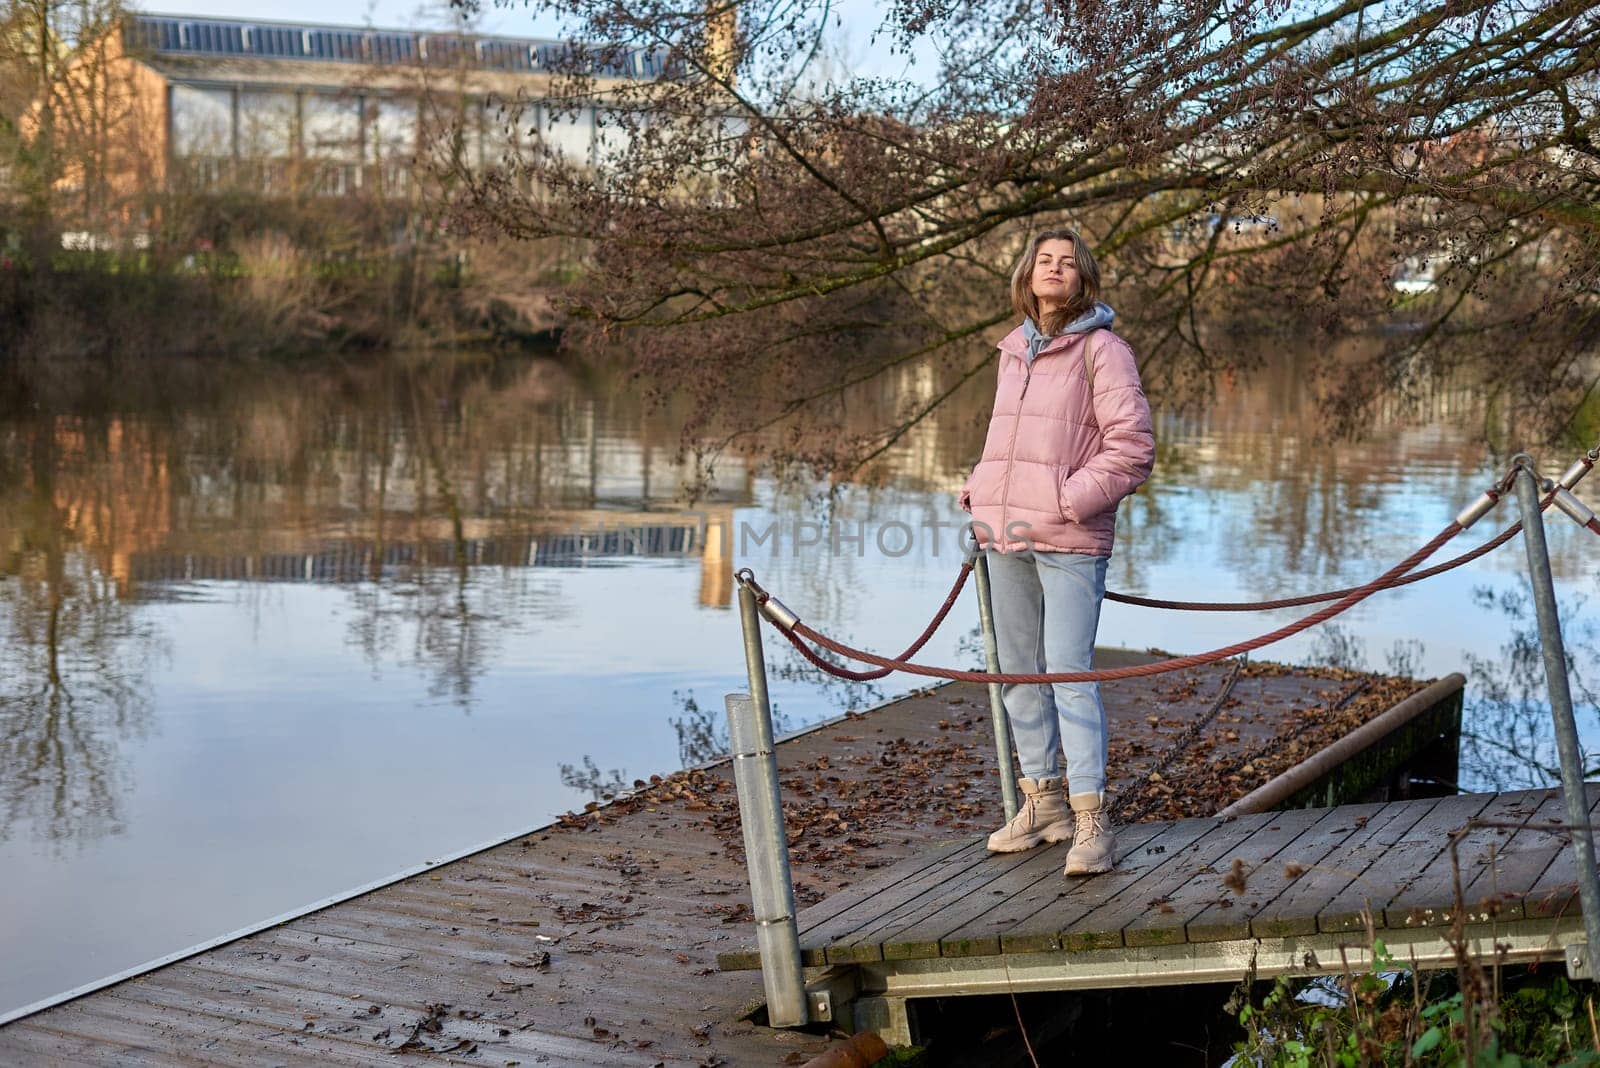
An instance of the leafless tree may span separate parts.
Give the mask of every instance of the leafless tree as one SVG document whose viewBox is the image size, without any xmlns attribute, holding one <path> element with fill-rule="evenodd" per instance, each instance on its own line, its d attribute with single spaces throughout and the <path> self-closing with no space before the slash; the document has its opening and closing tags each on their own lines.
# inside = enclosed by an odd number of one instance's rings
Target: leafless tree
<svg viewBox="0 0 1600 1068">
<path fill-rule="evenodd" d="M 1588 4 L 1539 0 L 1347 0 L 1314 8 L 1281 0 L 1005 4 L 896 0 L 875 45 L 938 55 L 937 70 L 925 81 L 813 76 L 835 14 L 828 0 L 553 0 L 578 39 L 608 43 L 571 49 L 556 97 L 574 107 L 598 98 L 609 137 L 594 167 L 537 151 L 490 172 L 460 175 L 458 211 L 476 227 L 520 239 L 566 238 L 587 243 L 590 269 L 566 293 L 583 326 L 569 336 L 593 350 L 626 336 L 640 376 L 658 390 L 692 387 L 699 403 L 685 438 L 724 446 L 761 435 L 784 456 L 838 471 L 880 454 L 992 362 L 992 341 L 1011 318 L 1002 296 L 1011 263 L 1029 232 L 1066 222 L 1082 229 L 1097 249 L 1124 332 L 1134 341 L 1148 386 L 1176 400 L 1203 398 L 1218 375 L 1251 370 L 1238 333 L 1281 332 L 1285 344 L 1331 354 L 1312 361 L 1333 423 L 1357 430 L 1373 397 L 1412 388 L 1445 371 L 1478 375 L 1513 436 L 1553 436 L 1596 399 L 1591 343 L 1600 293 L 1600 154 L 1595 137 L 1600 12 Z M 919 359 L 938 368 L 937 387 L 903 403 L 897 417 L 869 430 L 848 431 L 842 398 Z M 596 77 L 640 48 L 665 58 L 665 77 L 613 85 Z M 1330 335 L 1364 330 L 1384 340 L 1358 362 L 1333 357 Z"/>
</svg>

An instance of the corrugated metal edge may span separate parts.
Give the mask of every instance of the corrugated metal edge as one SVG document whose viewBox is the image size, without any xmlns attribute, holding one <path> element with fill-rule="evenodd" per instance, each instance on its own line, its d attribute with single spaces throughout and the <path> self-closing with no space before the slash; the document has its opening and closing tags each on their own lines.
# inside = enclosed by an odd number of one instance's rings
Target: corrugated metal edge
<svg viewBox="0 0 1600 1068">
<path fill-rule="evenodd" d="M 7 1012 L 0 1015 L 0 1027 L 136 977 L 367 894 L 444 865 L 499 847 L 514 840 L 558 826 L 558 819 L 501 838 L 475 845 L 405 869 L 394 874 L 155 959 Z M 940 682 L 888 698 L 861 711 L 850 711 L 783 735 L 775 741 L 780 744 L 841 723 L 868 715 L 903 701 L 927 695 L 951 683 Z M 722 757 L 682 770 L 703 771 L 728 763 L 729 757 Z M 604 808 L 633 796 L 634 791 L 627 791 L 598 807 Z"/>
</svg>

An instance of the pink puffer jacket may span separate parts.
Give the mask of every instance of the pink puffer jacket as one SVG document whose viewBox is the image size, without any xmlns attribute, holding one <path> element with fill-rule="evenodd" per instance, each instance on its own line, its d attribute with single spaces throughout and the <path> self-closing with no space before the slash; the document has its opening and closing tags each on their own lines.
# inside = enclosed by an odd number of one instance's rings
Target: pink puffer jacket
<svg viewBox="0 0 1600 1068">
<path fill-rule="evenodd" d="M 1149 410 L 1133 355 L 1127 343 L 1107 329 L 1055 337 L 1041 349 L 1031 368 L 1027 365 L 1024 332 L 1020 326 L 998 343 L 1001 354 L 996 400 L 982 457 L 960 492 L 960 505 L 972 514 L 981 544 L 1009 551 L 1022 548 L 1109 556 L 1113 545 L 1116 506 L 1148 477 L 1154 463 L 1154 443 Z M 1092 390 L 1085 374 L 1084 345 L 1088 345 L 1094 371 Z"/>
</svg>

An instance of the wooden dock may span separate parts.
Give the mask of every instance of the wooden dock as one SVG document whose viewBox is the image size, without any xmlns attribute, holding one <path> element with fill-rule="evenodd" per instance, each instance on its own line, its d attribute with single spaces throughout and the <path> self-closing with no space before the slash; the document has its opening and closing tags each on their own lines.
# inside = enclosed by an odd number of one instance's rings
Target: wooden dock
<svg viewBox="0 0 1600 1068">
<path fill-rule="evenodd" d="M 1007 856 L 986 853 L 981 838 L 946 842 L 800 914 L 803 963 L 840 966 L 819 987 L 834 991 L 835 1006 L 854 1000 L 856 1023 L 909 1043 L 917 1028 L 907 1001 L 921 997 L 1239 980 L 1250 967 L 1260 976 L 1329 974 L 1371 965 L 1373 938 L 1381 938 L 1396 960 L 1434 967 L 1452 967 L 1455 951 L 1446 939 L 1459 914 L 1464 940 L 1487 960 L 1564 962 L 1564 946 L 1584 938 L 1562 792 L 1545 790 L 1283 811 L 1133 825 L 1118 832 L 1118 869 L 1095 878 L 1063 879 L 1065 844 Z M 755 953 L 739 950 L 719 957 L 724 968 L 760 966 Z M 1590 785 L 1591 813 L 1600 803 L 1600 785 Z"/>
<path fill-rule="evenodd" d="M 0 1062 L 7 1065 L 394 1064 L 407 1054 L 475 1065 L 796 1064 L 829 1045 L 824 1035 L 763 1029 L 746 1018 L 761 989 L 752 973 L 718 970 L 718 958 L 750 939 L 749 899 L 730 773 L 725 762 L 643 783 L 631 794 L 480 852 L 244 936 L 0 1026 Z M 837 918 L 880 893 L 862 879 L 891 869 L 930 889 L 947 874 L 972 890 L 962 923 L 976 924 L 998 899 L 971 844 L 1001 818 L 984 689 L 951 685 L 834 722 L 780 743 L 779 758 L 798 899 Z M 1253 664 L 1225 692 L 1229 664 L 1108 685 L 1103 690 L 1112 721 L 1114 793 L 1148 813 L 1211 811 L 1257 787 L 1418 689 L 1418 682 Z M 1245 827 L 1256 827 L 1258 853 L 1289 825 L 1251 817 L 1199 834 L 1203 822 L 1129 828 L 1123 840 L 1129 874 L 1187 848 L 1218 849 Z M 1005 870 L 1038 874 L 1029 891 L 1043 907 L 1064 891 L 1058 856 L 1039 852 L 1003 862 Z M 1131 927 L 1174 930 L 1152 898 L 1166 874 L 1124 895 Z M 854 938 L 858 955 L 885 954 L 858 923 L 819 949 Z M 926 970 L 953 958 L 937 955 L 903 962 Z M 1047 939 L 1026 959 L 1044 961 L 1054 952 Z M 891 934 L 905 925 L 886 916 L 873 927 Z M 1197 738 L 1187 728 L 1209 714 L 1215 719 Z M 1261 871 L 1251 885 L 1266 887 L 1272 873 Z M 1102 665 L 1139 658 L 1111 653 Z M 1210 915 L 1231 919 L 1219 902 Z M 1148 777 L 1163 762 L 1167 776 Z"/>
</svg>

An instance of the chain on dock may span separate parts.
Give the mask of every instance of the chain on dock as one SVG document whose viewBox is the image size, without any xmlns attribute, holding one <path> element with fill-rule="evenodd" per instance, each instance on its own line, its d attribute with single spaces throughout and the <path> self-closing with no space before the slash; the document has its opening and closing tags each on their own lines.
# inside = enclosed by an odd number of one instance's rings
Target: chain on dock
<svg viewBox="0 0 1600 1068">
<path fill-rule="evenodd" d="M 1147 607 L 1182 610 L 1227 611 L 1262 610 L 1330 602 L 1326 607 L 1262 635 L 1207 652 L 1145 664 L 1078 672 L 1007 673 L 965 670 L 915 663 L 909 659 L 926 644 L 948 615 L 973 568 L 974 544 L 949 595 L 918 639 L 898 657 L 885 657 L 839 642 L 812 628 L 760 586 L 749 567 L 738 571 L 737 580 L 755 595 L 762 617 L 779 630 L 809 662 L 833 676 L 859 681 L 881 678 L 894 671 L 930 677 L 981 683 L 1022 684 L 1085 683 L 1157 675 L 1212 663 L 1281 641 L 1338 615 L 1380 591 L 1414 583 L 1475 560 L 1505 544 L 1523 528 L 1515 522 L 1479 548 L 1419 572 L 1414 568 L 1494 508 L 1523 464 L 1520 458 L 1507 472 L 1434 537 L 1402 561 L 1366 584 L 1314 595 L 1258 602 L 1176 602 L 1109 593 L 1106 598 Z M 1570 492 L 1600 459 L 1599 445 L 1576 461 L 1558 480 L 1541 479 L 1541 512 L 1553 504 L 1581 525 L 1600 535 L 1600 520 Z M 845 658 L 875 666 L 873 670 L 854 670 L 832 662 L 812 648 L 813 644 Z"/>
</svg>

